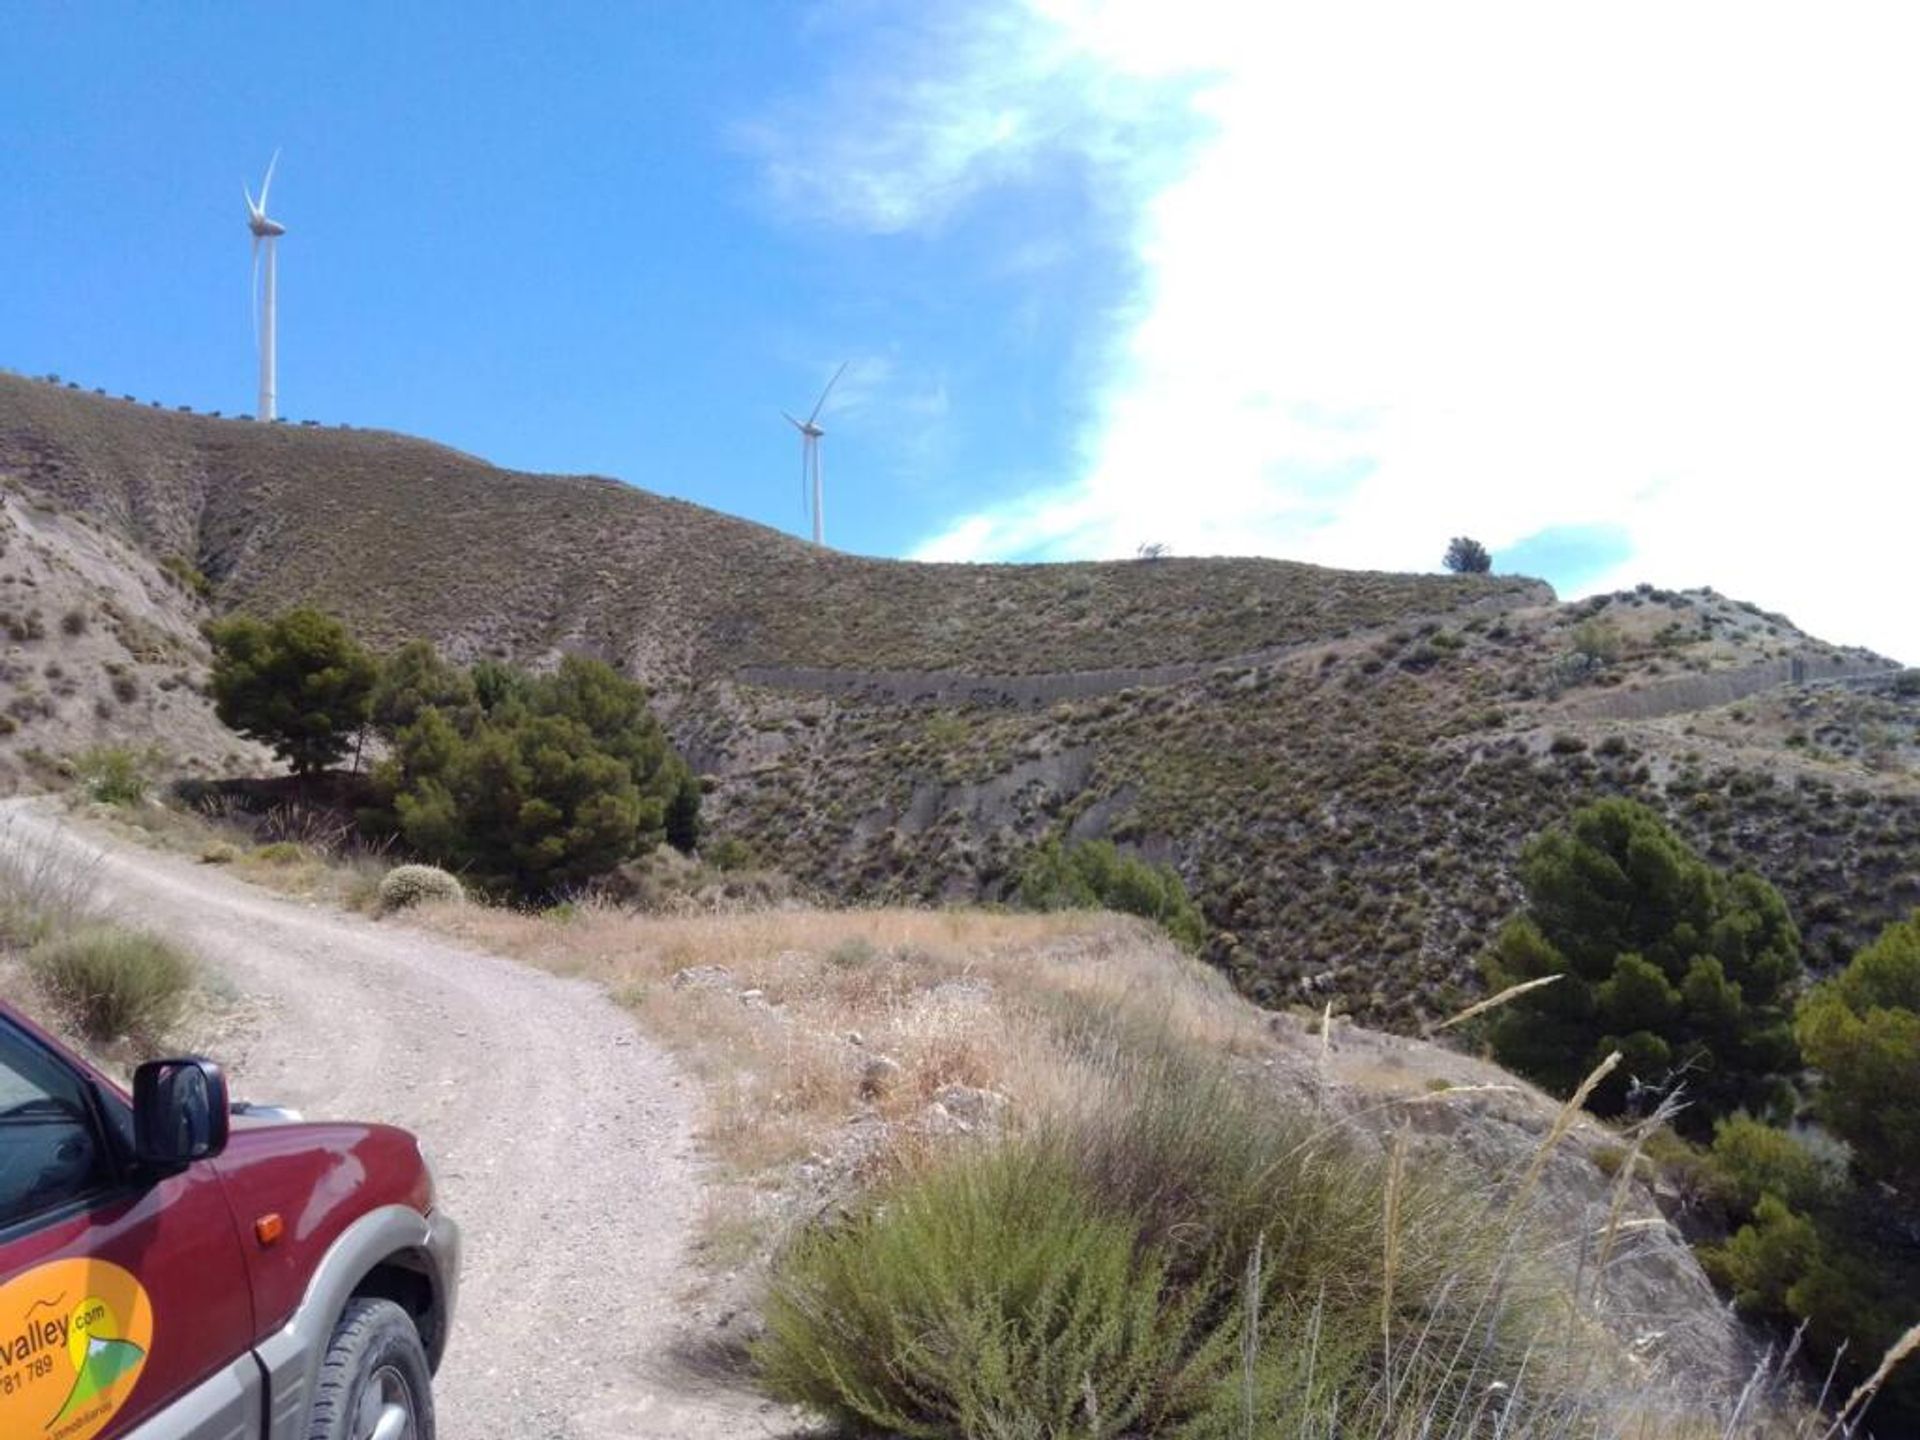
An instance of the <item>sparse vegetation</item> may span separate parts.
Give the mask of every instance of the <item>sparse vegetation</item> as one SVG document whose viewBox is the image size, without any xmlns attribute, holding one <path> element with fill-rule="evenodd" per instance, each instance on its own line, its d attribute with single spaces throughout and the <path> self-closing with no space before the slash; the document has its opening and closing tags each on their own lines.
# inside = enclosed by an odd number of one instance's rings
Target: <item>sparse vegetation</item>
<svg viewBox="0 0 1920 1440">
<path fill-rule="evenodd" d="M 161 562 L 161 570 L 188 594 L 201 599 L 209 598 L 213 588 L 207 577 L 186 557 L 177 554 L 169 556 Z"/>
<path fill-rule="evenodd" d="M 1589 618 L 1575 625 L 1570 634 L 1571 653 L 1592 664 L 1601 666 L 1613 664 L 1623 655 L 1624 643 L 1619 629 L 1610 622 L 1596 618 Z"/>
</svg>

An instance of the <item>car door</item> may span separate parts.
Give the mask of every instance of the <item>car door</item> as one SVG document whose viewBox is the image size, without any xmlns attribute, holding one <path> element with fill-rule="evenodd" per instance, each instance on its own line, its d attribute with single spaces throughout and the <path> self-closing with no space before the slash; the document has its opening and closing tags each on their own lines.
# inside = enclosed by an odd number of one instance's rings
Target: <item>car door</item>
<svg viewBox="0 0 1920 1440">
<path fill-rule="evenodd" d="M 131 1161 L 131 1124 L 125 1100 L 41 1037 L 0 1010 L 0 1435 L 7 1440 L 112 1440 L 147 1428 L 201 1440 L 252 1440 L 260 1435 L 261 1379 L 250 1352 L 251 1306 L 240 1239 L 212 1165 L 197 1164 L 163 1178 L 141 1177 Z"/>
</svg>

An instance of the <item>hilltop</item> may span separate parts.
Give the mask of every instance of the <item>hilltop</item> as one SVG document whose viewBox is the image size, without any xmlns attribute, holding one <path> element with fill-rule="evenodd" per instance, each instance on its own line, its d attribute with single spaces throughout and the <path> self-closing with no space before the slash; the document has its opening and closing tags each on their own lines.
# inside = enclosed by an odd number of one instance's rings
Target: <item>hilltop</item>
<svg viewBox="0 0 1920 1440">
<path fill-rule="evenodd" d="M 218 606 L 268 611 L 308 600 L 338 609 L 376 644 L 424 634 L 456 653 L 540 656 L 571 648 L 599 654 L 661 689 L 729 676 L 749 666 L 1039 673 L 1208 661 L 1418 614 L 1541 596 L 1539 583 L 1505 577 L 1438 577 L 1338 572 L 1268 559 L 986 567 L 873 560 L 818 549 L 783 533 L 602 478 L 534 475 L 500 469 L 445 447 L 384 432 L 256 423 L 168 411 L 0 375 L 0 469 L 64 506 L 88 515 L 157 557 L 177 557 L 207 577 Z"/>
<path fill-rule="evenodd" d="M 464 660 L 492 655 L 541 664 L 570 649 L 605 657 L 651 685 L 678 744 L 709 777 L 711 829 L 833 897 L 866 900 L 1002 899 L 1022 854 L 1046 835 L 1103 836 L 1179 867 L 1216 931 L 1209 956 L 1267 1004 L 1335 999 L 1374 1022 L 1412 1028 L 1457 1002 L 1480 944 L 1516 899 L 1511 864 L 1524 838 L 1597 792 L 1634 794 L 1663 810 L 1716 861 L 1755 865 L 1782 887 L 1823 962 L 1920 901 L 1920 688 L 1879 656 L 1807 637 L 1783 617 L 1709 591 L 1642 590 L 1563 605 L 1535 579 L 1344 572 L 1275 560 L 1195 559 L 1028 566 L 931 565 L 857 558 L 607 479 L 512 473 L 439 445 L 391 434 L 195 416 L 0 375 L 0 469 L 16 541 L 0 566 L 82 574 L 75 546 L 119 558 L 194 672 L 197 621 L 208 613 L 319 603 L 380 646 L 422 634 Z M 57 754 L 81 729 L 112 733 L 121 714 L 74 720 L 93 700 L 83 691 L 23 720 L 0 752 Z M 163 726 L 177 755 L 218 768 L 233 743 L 183 720 Z M 8 663 L 17 681 L 65 650 L 48 635 L 15 637 Z"/>
</svg>

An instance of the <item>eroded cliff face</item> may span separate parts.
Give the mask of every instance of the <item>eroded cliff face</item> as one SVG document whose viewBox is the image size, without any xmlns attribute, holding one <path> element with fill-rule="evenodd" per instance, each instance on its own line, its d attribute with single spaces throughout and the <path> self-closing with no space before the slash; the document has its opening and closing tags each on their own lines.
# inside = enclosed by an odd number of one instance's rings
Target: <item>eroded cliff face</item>
<svg viewBox="0 0 1920 1440">
<path fill-rule="evenodd" d="M 0 490 L 0 793 L 65 783 L 77 758 L 98 745 L 128 746 L 155 753 L 154 768 L 213 775 L 272 764 L 269 754 L 220 725 L 204 692 L 210 653 L 198 627 L 209 612 L 185 580 L 106 529 L 16 491 Z"/>
</svg>

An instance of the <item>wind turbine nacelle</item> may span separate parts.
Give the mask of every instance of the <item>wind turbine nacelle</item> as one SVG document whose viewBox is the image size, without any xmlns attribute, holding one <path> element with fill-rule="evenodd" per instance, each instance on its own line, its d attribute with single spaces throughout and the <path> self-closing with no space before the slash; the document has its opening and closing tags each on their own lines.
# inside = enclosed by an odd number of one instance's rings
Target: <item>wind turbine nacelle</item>
<svg viewBox="0 0 1920 1440">
<path fill-rule="evenodd" d="M 285 227 L 279 223 L 263 216 L 254 216 L 249 221 L 251 231 L 255 236 L 265 238 L 276 237 L 286 233 Z"/>
</svg>

